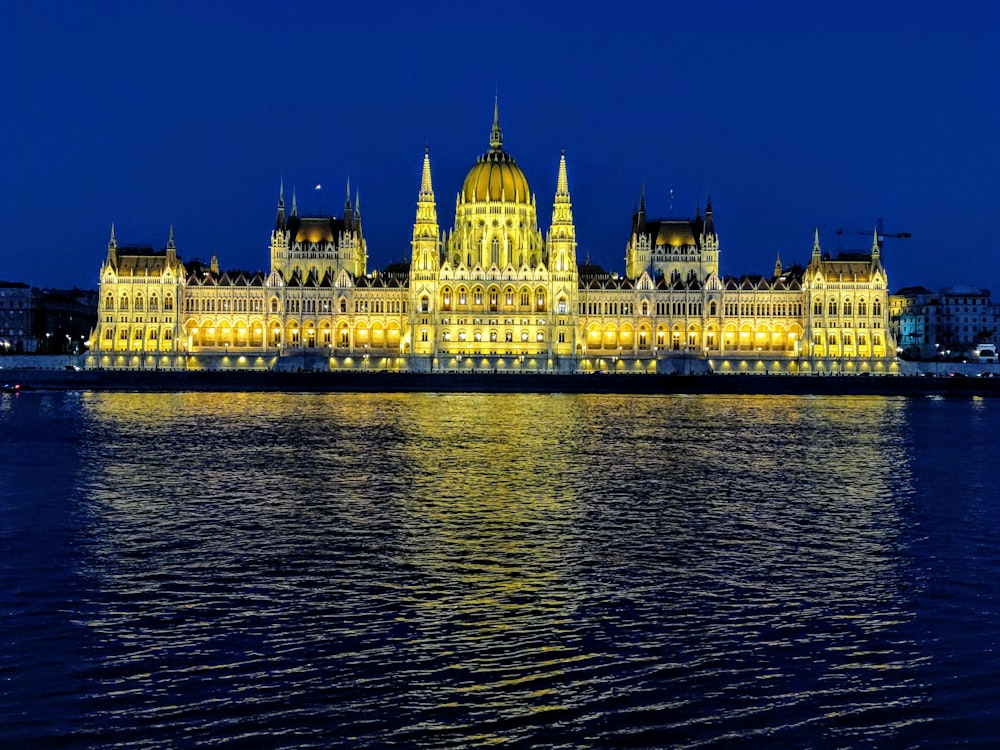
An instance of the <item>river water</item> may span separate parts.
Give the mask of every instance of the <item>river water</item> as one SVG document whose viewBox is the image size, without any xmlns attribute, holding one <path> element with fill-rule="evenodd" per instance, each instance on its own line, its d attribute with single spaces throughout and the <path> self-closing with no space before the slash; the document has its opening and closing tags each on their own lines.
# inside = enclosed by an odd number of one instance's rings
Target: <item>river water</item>
<svg viewBox="0 0 1000 750">
<path fill-rule="evenodd" d="M 0 734 L 4 747 L 465 747 L 890 748 L 995 747 L 1000 740 L 1000 515 L 995 468 L 1000 451 L 1000 401 L 932 398 L 425 394 L 124 394 L 36 393 L 0 396 Z"/>
</svg>

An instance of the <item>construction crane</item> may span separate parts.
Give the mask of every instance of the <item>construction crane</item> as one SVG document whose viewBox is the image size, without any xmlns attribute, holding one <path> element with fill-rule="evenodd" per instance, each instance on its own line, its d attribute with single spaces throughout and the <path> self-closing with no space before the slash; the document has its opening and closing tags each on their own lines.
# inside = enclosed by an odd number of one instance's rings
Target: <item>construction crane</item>
<svg viewBox="0 0 1000 750">
<path fill-rule="evenodd" d="M 882 248 L 885 238 L 905 239 L 909 238 L 913 235 L 908 232 L 892 233 L 886 234 L 884 231 L 884 223 L 882 218 L 877 219 L 877 225 L 876 229 L 878 245 L 880 249 Z M 842 229 L 838 229 L 834 233 L 839 236 L 846 234 L 853 234 L 866 235 L 870 236 L 871 232 L 869 231 L 846 232 Z"/>
</svg>

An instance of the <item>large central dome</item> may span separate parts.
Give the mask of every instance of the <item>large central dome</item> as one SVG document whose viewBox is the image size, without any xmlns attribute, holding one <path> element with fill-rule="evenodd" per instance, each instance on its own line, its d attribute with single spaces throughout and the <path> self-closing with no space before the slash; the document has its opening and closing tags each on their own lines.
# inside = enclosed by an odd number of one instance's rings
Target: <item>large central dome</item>
<svg viewBox="0 0 1000 750">
<path fill-rule="evenodd" d="M 499 125 L 498 106 L 495 105 L 494 119 L 490 141 L 490 150 L 479 158 L 465 179 L 462 191 L 465 202 L 505 201 L 516 203 L 530 203 L 530 193 L 527 180 L 513 158 L 502 149 L 502 135 Z"/>
</svg>

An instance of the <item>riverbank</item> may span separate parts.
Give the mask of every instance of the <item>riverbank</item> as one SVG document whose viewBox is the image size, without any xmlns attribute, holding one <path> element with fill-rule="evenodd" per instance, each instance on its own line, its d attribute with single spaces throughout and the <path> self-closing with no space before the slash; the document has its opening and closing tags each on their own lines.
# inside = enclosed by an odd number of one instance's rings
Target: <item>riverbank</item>
<svg viewBox="0 0 1000 750">
<path fill-rule="evenodd" d="M 661 394 L 718 394 L 944 396 L 1000 396 L 1000 378 L 901 376 L 800 376 L 757 374 L 727 375 L 678 375 L 461 373 L 335 372 L 175 371 L 56 370 L 7 370 L 0 373 L 0 383 L 38 390 L 156 392 L 211 391 L 284 392 L 483 392 Z"/>
</svg>

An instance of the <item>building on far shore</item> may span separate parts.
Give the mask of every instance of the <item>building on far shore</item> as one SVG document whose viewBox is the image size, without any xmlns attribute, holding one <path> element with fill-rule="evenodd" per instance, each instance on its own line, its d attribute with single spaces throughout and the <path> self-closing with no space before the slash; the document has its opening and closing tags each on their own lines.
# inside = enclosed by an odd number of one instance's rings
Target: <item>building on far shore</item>
<svg viewBox="0 0 1000 750">
<path fill-rule="evenodd" d="M 77 289 L 66 290 L 40 289 L 23 282 L 0 281 L 0 354 L 77 354 L 84 349 L 96 322 L 97 292 Z"/>
<path fill-rule="evenodd" d="M 622 272 L 579 262 L 566 155 L 558 159 L 550 223 L 540 227 L 536 196 L 519 166 L 505 149 L 496 107 L 487 151 L 472 165 L 456 197 L 453 227 L 441 231 L 428 151 L 424 151 L 409 261 L 371 271 L 358 201 L 348 191 L 341 217 L 300 215 L 294 191 L 289 211 L 281 187 L 270 242 L 269 271 L 223 271 L 214 256 L 209 264 L 181 261 L 171 229 L 166 249 L 118 247 L 114 228 L 100 272 L 99 319 L 90 339 L 89 368 L 237 368 L 416 371 L 651 372 L 895 373 L 896 346 L 889 333 L 888 285 L 876 234 L 870 252 L 832 257 L 822 250 L 817 231 L 806 265 L 783 265 L 779 257 L 770 274 L 731 276 L 719 274 L 721 248 L 710 196 L 693 217 L 648 217 L 644 195 L 632 217 Z"/>
<path fill-rule="evenodd" d="M 966 286 L 953 286 L 934 292 L 922 286 L 902 288 L 890 297 L 890 329 L 903 358 L 914 359 L 952 358 L 974 356 L 980 343 L 996 343 L 1000 321 L 1000 307 L 992 301 L 990 290 Z"/>
</svg>

